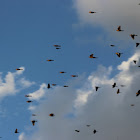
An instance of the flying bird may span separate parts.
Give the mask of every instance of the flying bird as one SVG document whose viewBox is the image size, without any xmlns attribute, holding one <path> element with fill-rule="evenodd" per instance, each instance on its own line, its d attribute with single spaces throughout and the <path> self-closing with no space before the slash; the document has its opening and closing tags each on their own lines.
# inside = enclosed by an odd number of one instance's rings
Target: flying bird
<svg viewBox="0 0 140 140">
<path fill-rule="evenodd" d="M 125 87 L 125 85 L 120 85 L 121 87 Z"/>
<path fill-rule="evenodd" d="M 30 100 L 26 101 L 28 103 L 34 102 Z"/>
<path fill-rule="evenodd" d="M 91 58 L 98 58 L 93 56 L 95 54 L 92 54 L 88 57 Z"/>
<path fill-rule="evenodd" d="M 132 61 L 136 64 L 137 61 L 135 60 Z"/>
<path fill-rule="evenodd" d="M 116 45 L 111 45 L 109 46 L 114 47 Z"/>
<path fill-rule="evenodd" d="M 52 113 L 48 115 L 52 117 L 54 116 L 56 116 Z"/>
<path fill-rule="evenodd" d="M 112 88 L 115 88 L 116 87 L 116 83 L 115 82 L 112 86 Z"/>
<path fill-rule="evenodd" d="M 93 132 L 94 134 L 99 131 L 95 130 Z"/>
<path fill-rule="evenodd" d="M 95 85 L 96 92 L 98 89 L 99 88 L 101 87 L 96 87 Z"/>
<path fill-rule="evenodd" d="M 32 116 L 38 116 L 36 114 L 32 114 Z"/>
<path fill-rule="evenodd" d="M 71 75 L 71 77 L 78 77 L 78 75 Z"/>
<path fill-rule="evenodd" d="M 136 36 L 138 36 L 134 34 L 130 34 L 131 37 L 134 41 L 135 37 Z"/>
<path fill-rule="evenodd" d="M 118 57 L 122 56 L 120 55 L 124 53 L 117 53 L 119 52 L 116 53 Z"/>
<path fill-rule="evenodd" d="M 138 47 L 140 44 L 140 43 L 136 43 L 136 47 Z"/>
<path fill-rule="evenodd" d="M 85 125 L 88 127 L 90 127 L 90 125 Z"/>
<path fill-rule="evenodd" d="M 140 94 L 140 90 L 138 90 L 138 93 L 137 91 L 136 96 L 139 96 Z"/>
<path fill-rule="evenodd" d="M 55 61 L 51 59 L 48 59 L 50 60 L 46 60 L 49 61 Z"/>
<path fill-rule="evenodd" d="M 33 97 L 30 95 L 25 95 L 25 97 Z"/>
<path fill-rule="evenodd" d="M 125 30 L 121 30 L 121 26 L 120 25 L 116 31 L 121 32 L 119 31 L 123 31 Z"/>
<path fill-rule="evenodd" d="M 134 104 L 131 104 L 131 106 L 134 106 Z"/>
<path fill-rule="evenodd" d="M 47 87 L 48 89 L 51 88 L 49 83 Z"/>
<path fill-rule="evenodd" d="M 75 130 L 76 132 L 80 132 L 80 130 Z"/>
<path fill-rule="evenodd" d="M 35 120 L 33 120 L 31 121 L 33 126 L 36 124 L 34 123 L 38 121 Z"/>
<path fill-rule="evenodd" d="M 55 47 L 62 47 L 59 45 L 52 45 Z"/>
<path fill-rule="evenodd" d="M 55 48 L 58 49 L 62 49 L 60 48 Z"/>
<path fill-rule="evenodd" d="M 56 86 L 58 84 L 52 84 L 52 86 Z"/>
<path fill-rule="evenodd" d="M 119 89 L 117 90 L 117 94 L 121 93 Z"/>
<path fill-rule="evenodd" d="M 92 13 L 96 13 L 97 12 L 89 11 L 89 13 L 94 14 Z"/>
<path fill-rule="evenodd" d="M 65 87 L 69 87 L 66 85 L 62 86 Z"/>
<path fill-rule="evenodd" d="M 61 72 L 58 73 L 67 73 L 63 71 Z"/>
<path fill-rule="evenodd" d="M 15 70 L 22 70 L 24 69 L 18 68 Z"/>
<path fill-rule="evenodd" d="M 19 133 L 17 129 L 16 128 L 15 133 Z"/>
</svg>

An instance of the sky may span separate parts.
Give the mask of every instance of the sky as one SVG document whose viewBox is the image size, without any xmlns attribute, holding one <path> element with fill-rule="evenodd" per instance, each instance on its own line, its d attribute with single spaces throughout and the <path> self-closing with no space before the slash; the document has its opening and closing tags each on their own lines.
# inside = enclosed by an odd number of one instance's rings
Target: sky
<svg viewBox="0 0 140 140">
<path fill-rule="evenodd" d="M 140 65 L 140 46 L 136 47 L 136 43 L 140 43 L 139 33 L 140 34 L 139 26 L 140 24 L 140 7 L 138 0 L 68 0 L 61 0 L 61 2 L 56 0 L 27 0 L 22 1 L 20 0 L 6 0 L 0 2 L 0 65 L 0 128 L 0 135 L 1 139 L 8 140 L 10 139 L 15 140 L 54 140 L 58 139 L 65 140 L 86 140 L 84 139 L 93 140 L 137 140 L 140 136 L 139 132 L 140 126 L 139 120 L 140 114 L 139 108 L 140 102 L 139 96 L 136 98 L 136 94 L 140 88 L 140 70 L 138 66 Z M 138 34 L 133 41 L 129 34 Z M 123 32 L 116 32 L 118 26 L 121 26 Z M 61 49 L 55 49 L 54 44 L 61 45 Z M 52 86 L 49 90 L 47 87 L 48 83 L 58 85 Z M 117 52 L 123 53 L 120 58 L 115 53 Z M 93 53 L 96 59 L 88 58 Z M 111 88 L 115 81 L 118 87 Z M 31 120 L 36 120 L 35 126 L 32 125 Z M 16 127 L 20 133 L 14 134 Z M 50 113 L 55 113 L 54 117 L 49 116 Z M 97 133 L 93 134 L 93 129 L 97 129 Z M 95 91 L 95 86 L 99 86 L 98 91 Z M 95 11 L 95 14 L 90 14 L 89 11 Z M 32 100 L 32 103 L 27 103 L 26 100 Z M 16 71 L 17 67 L 24 70 Z M 45 61 L 51 59 L 55 60 L 51 62 Z M 117 89 L 120 89 L 120 93 L 117 95 Z M 78 77 L 71 77 L 71 75 L 78 75 Z M 137 60 L 136 65 L 132 60 Z M 59 73 L 62 71 L 67 72 L 63 74 Z M 116 47 L 110 47 L 112 43 Z M 25 97 L 28 94 L 33 97 Z M 79 134 L 74 130 L 80 130 Z M 62 87 L 67 84 L 69 87 Z M 32 116 L 33 113 L 38 116 Z M 90 124 L 90 127 L 85 126 Z M 123 87 L 120 85 L 126 85 Z"/>
</svg>

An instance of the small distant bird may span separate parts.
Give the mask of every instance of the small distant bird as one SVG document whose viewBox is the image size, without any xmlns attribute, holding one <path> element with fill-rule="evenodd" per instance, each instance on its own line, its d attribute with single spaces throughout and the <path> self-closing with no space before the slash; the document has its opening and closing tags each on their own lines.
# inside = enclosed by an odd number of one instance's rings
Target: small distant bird
<svg viewBox="0 0 140 140">
<path fill-rule="evenodd" d="M 93 56 L 95 54 L 92 54 L 88 57 L 91 58 L 98 58 Z"/>
<path fill-rule="evenodd" d="M 121 93 L 119 89 L 117 90 L 117 94 Z"/>
<path fill-rule="evenodd" d="M 52 113 L 48 115 L 52 117 L 54 116 L 56 116 Z"/>
<path fill-rule="evenodd" d="M 92 13 L 96 13 L 97 12 L 89 11 L 89 13 L 94 14 Z"/>
<path fill-rule="evenodd" d="M 120 55 L 124 53 L 117 53 L 119 52 L 116 53 L 118 57 L 122 56 Z"/>
<path fill-rule="evenodd" d="M 109 46 L 114 47 L 116 45 L 111 45 Z"/>
<path fill-rule="evenodd" d="M 18 68 L 15 70 L 24 70 L 19 68 Z"/>
<path fill-rule="evenodd" d="M 35 120 L 33 120 L 31 121 L 33 126 L 36 124 L 34 123 L 38 121 Z"/>
<path fill-rule="evenodd" d="M 55 61 L 51 59 L 48 59 L 50 60 L 46 60 L 49 61 Z"/>
<path fill-rule="evenodd" d="M 85 125 L 88 127 L 90 127 L 90 125 Z"/>
<path fill-rule="evenodd" d="M 134 106 L 134 104 L 131 104 L 131 106 Z"/>
<path fill-rule="evenodd" d="M 75 130 L 76 132 L 80 132 L 80 130 Z"/>
<path fill-rule="evenodd" d="M 65 87 L 69 87 L 66 85 L 62 86 Z"/>
<path fill-rule="evenodd" d="M 132 61 L 136 64 L 137 61 L 135 60 Z"/>
<path fill-rule="evenodd" d="M 33 97 L 30 95 L 25 95 L 25 97 Z"/>
<path fill-rule="evenodd" d="M 140 44 L 140 43 L 136 43 L 136 47 L 138 47 Z"/>
<path fill-rule="evenodd" d="M 36 114 L 32 114 L 32 116 L 38 116 Z"/>
<path fill-rule="evenodd" d="M 136 96 L 139 96 L 140 94 L 140 90 L 138 90 L 138 93 L 137 91 Z"/>
<path fill-rule="evenodd" d="M 131 37 L 134 41 L 135 37 L 136 36 L 138 36 L 134 34 L 130 34 Z"/>
<path fill-rule="evenodd" d="M 112 88 L 115 88 L 116 87 L 116 83 L 115 82 L 112 86 Z"/>
<path fill-rule="evenodd" d="M 96 86 L 95 87 L 96 92 L 98 89 L 99 88 L 101 88 Z"/>
<path fill-rule="evenodd" d="M 125 85 L 120 85 L 121 87 L 125 87 Z"/>
<path fill-rule="evenodd" d="M 78 75 L 71 75 L 71 77 L 78 77 Z"/>
<path fill-rule="evenodd" d="M 93 132 L 94 134 L 99 131 L 95 130 Z"/>
<path fill-rule="evenodd" d="M 34 102 L 30 100 L 26 101 L 28 103 Z"/>
<path fill-rule="evenodd" d="M 16 128 L 15 133 L 19 133 L 17 129 Z"/>
<path fill-rule="evenodd" d="M 58 84 L 52 84 L 52 86 L 56 86 Z"/>
<path fill-rule="evenodd" d="M 58 73 L 67 73 L 63 71 L 61 72 Z"/>
<path fill-rule="evenodd" d="M 59 45 L 52 45 L 55 47 L 62 47 Z"/>
<path fill-rule="evenodd" d="M 51 88 L 49 83 L 47 87 L 48 89 Z"/>
<path fill-rule="evenodd" d="M 62 49 L 60 48 L 55 48 L 58 49 Z"/>
<path fill-rule="evenodd" d="M 120 25 L 116 31 L 121 32 L 119 31 L 123 31 L 125 30 L 121 30 L 121 26 Z"/>
<path fill-rule="evenodd" d="M 139 65 L 138 67 L 140 67 Z"/>
</svg>

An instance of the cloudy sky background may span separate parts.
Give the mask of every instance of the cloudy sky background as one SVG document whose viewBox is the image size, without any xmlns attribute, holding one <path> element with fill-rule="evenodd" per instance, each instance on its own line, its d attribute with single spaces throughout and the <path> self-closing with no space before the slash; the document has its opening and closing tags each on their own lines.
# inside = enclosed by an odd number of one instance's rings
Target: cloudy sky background
<svg viewBox="0 0 140 140">
<path fill-rule="evenodd" d="M 0 107 L 1 131 L 0 136 L 7 140 L 11 139 L 20 140 L 36 140 L 55 139 L 82 140 L 86 139 L 107 140 L 136 140 L 140 137 L 139 132 L 140 126 L 139 119 L 140 115 L 139 106 L 140 104 L 139 97 L 136 97 L 136 93 L 139 89 L 139 83 L 140 71 L 139 67 L 140 53 L 139 46 L 137 49 L 134 43 L 139 42 L 139 26 L 140 22 L 139 13 L 139 1 L 135 0 L 109 0 L 105 1 L 101 0 L 80 0 L 70 1 L 62 0 L 61 3 L 55 0 L 51 1 L 40 0 L 30 1 L 5 0 L 0 2 L 0 31 L 0 49 L 0 61 L 1 67 L 0 72 Z M 33 102 L 28 104 L 24 94 L 31 94 Z M 47 89 L 47 83 L 56 84 L 58 86 Z M 63 47 L 57 51 L 52 45 L 59 44 Z M 91 53 L 98 57 L 96 60 L 88 59 Z M 116 28 L 121 25 L 124 32 L 116 32 Z M 129 35 L 134 33 L 138 35 L 133 41 Z M 32 118 L 37 120 L 35 126 L 32 126 L 31 122 Z M 116 56 L 115 52 L 123 52 L 120 58 Z M 56 117 L 50 118 L 49 113 L 54 113 Z M 111 87 L 115 81 L 118 87 L 114 88 Z M 95 14 L 89 14 L 89 10 L 98 12 Z M 75 78 L 71 78 L 72 73 L 79 76 Z M 20 134 L 13 133 L 17 127 Z M 47 62 L 46 59 L 54 59 L 54 62 Z M 16 71 L 15 68 L 23 68 L 23 71 Z M 99 90 L 95 92 L 95 86 L 100 86 Z M 113 48 L 109 46 L 114 43 L 117 46 Z M 62 74 L 58 73 L 65 70 L 68 73 Z M 92 134 L 94 129 L 98 131 L 96 134 Z M 75 129 L 80 130 L 80 133 L 75 133 Z M 118 88 L 120 88 L 120 94 L 116 93 Z M 33 113 L 38 115 L 34 117 L 30 116 Z M 133 60 L 137 60 L 137 64 L 133 64 Z M 64 88 L 63 85 L 68 85 L 68 88 Z M 85 126 L 88 124 L 92 125 L 89 127 Z M 130 104 L 135 104 L 134 108 Z M 126 85 L 122 88 L 120 85 Z"/>
</svg>

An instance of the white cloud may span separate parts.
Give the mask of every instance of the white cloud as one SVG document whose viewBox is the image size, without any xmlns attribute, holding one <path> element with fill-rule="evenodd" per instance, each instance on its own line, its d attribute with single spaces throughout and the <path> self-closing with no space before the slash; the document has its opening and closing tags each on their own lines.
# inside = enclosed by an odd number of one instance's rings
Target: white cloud
<svg viewBox="0 0 140 140">
<path fill-rule="evenodd" d="M 118 135 L 118 138 L 126 140 L 137 139 L 140 137 L 139 133 L 140 125 L 139 119 L 140 115 L 139 107 L 140 103 L 139 101 L 139 97 L 136 97 L 136 93 L 139 89 L 139 82 L 140 72 L 138 67 L 130 61 L 137 56 L 136 59 L 139 60 L 140 58 L 139 52 L 136 52 L 133 56 L 126 61 L 121 63 L 118 67 L 119 73 L 113 76 L 111 75 L 113 70 L 112 67 L 106 68 L 102 66 L 99 66 L 96 72 L 92 73 L 85 81 L 85 84 L 82 85 L 81 88 L 75 89 L 69 88 L 57 87 L 52 90 L 48 90 L 48 94 L 44 96 L 44 92 L 41 96 L 46 97 L 46 99 L 40 102 L 40 105 L 36 109 L 37 116 L 38 120 L 38 126 L 39 130 L 35 132 L 31 137 L 31 135 L 27 138 L 33 140 L 38 140 L 51 139 L 55 140 L 59 139 L 64 140 L 66 139 L 69 140 L 73 139 L 76 140 L 80 139 L 81 140 L 89 139 L 90 140 L 94 138 L 97 140 L 106 139 L 116 139 Z M 112 85 L 115 81 L 118 87 L 112 89 Z M 101 87 L 96 93 L 95 89 L 96 84 Z M 49 115 L 49 113 L 54 113 L 55 115 L 52 119 Z M 116 93 L 119 87 L 121 91 L 120 95 Z M 97 134 L 93 134 L 93 129 L 97 129 Z M 80 130 L 80 133 L 76 133 L 75 130 L 76 129 Z M 86 127 L 87 124 L 91 124 L 91 127 Z M 125 87 L 121 87 L 120 84 L 126 85 Z M 129 106 L 133 103 L 135 106 L 133 107 Z M 125 62 L 128 67 L 126 68 Z"/>
<path fill-rule="evenodd" d="M 24 135 L 24 133 L 22 133 L 20 134 L 18 139 L 21 140 L 27 140 Z"/>
<path fill-rule="evenodd" d="M 31 86 L 35 84 L 35 82 L 31 82 L 31 81 L 24 79 L 26 78 L 21 78 L 19 82 L 20 82 L 21 85 L 25 88 L 31 87 Z"/>
</svg>

